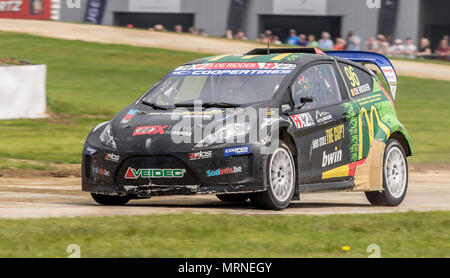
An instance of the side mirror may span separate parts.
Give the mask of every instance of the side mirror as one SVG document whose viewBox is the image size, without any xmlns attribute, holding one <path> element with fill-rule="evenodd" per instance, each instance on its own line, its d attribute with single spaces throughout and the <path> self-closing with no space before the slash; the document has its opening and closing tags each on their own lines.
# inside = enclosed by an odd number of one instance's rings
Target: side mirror
<svg viewBox="0 0 450 278">
<path fill-rule="evenodd" d="M 313 102 L 313 97 L 311 96 L 307 96 L 305 97 L 300 97 L 300 103 L 302 103 L 298 106 L 294 108 L 298 109 L 301 109 L 306 103 L 310 103 Z"/>
<path fill-rule="evenodd" d="M 309 103 L 313 102 L 313 97 L 311 96 L 307 96 L 305 97 L 301 97 L 300 99 L 300 103 L 303 104 Z"/>
</svg>

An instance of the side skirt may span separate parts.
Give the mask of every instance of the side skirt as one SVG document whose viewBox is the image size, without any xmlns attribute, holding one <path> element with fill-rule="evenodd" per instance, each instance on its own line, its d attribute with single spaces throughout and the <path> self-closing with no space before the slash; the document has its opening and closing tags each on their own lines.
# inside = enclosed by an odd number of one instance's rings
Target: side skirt
<svg viewBox="0 0 450 278">
<path fill-rule="evenodd" d="M 352 189 L 355 185 L 354 181 L 355 180 L 351 179 L 346 181 L 330 182 L 308 184 L 305 184 L 299 185 L 299 191 L 304 193 L 307 192 L 312 192 L 329 191 L 348 190 Z"/>
</svg>

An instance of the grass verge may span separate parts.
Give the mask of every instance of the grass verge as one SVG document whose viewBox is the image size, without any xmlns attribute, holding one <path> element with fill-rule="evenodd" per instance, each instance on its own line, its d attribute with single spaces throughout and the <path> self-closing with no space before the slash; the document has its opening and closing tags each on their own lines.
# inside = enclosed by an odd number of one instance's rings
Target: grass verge
<svg viewBox="0 0 450 278">
<path fill-rule="evenodd" d="M 450 236 L 448 232 L 450 228 L 450 212 L 400 213 L 355 215 L 306 216 L 302 215 L 292 216 L 275 215 L 271 216 L 259 216 L 190 214 L 106 217 L 61 218 L 14 220 L 0 220 L 0 257 L 67 257 L 66 247 L 71 244 L 78 244 L 81 249 L 81 257 L 267 257 L 368 257 L 367 246 L 374 243 L 380 246 L 382 257 L 450 257 Z M 342 251 L 342 246 L 349 246 L 351 251 Z"/>
</svg>

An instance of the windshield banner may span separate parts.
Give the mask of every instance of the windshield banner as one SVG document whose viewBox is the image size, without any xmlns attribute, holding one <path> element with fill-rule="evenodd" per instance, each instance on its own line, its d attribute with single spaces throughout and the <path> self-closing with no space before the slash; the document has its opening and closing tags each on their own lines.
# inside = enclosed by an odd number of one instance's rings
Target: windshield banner
<svg viewBox="0 0 450 278">
<path fill-rule="evenodd" d="M 273 63 L 253 63 L 216 63 L 198 64 L 182 66 L 176 69 L 169 74 L 172 76 L 193 76 L 216 75 L 285 75 L 290 74 L 295 67 L 295 64 Z"/>
</svg>

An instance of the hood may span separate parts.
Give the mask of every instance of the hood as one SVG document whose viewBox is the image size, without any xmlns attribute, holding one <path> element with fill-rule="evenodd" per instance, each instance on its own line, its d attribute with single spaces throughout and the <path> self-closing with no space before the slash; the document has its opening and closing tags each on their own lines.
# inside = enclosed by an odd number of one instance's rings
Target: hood
<svg viewBox="0 0 450 278">
<path fill-rule="evenodd" d="M 118 149 L 122 151 L 131 150 L 134 152 L 176 151 L 190 151 L 198 141 L 202 139 L 204 134 L 209 134 L 213 126 L 224 126 L 227 122 L 232 122 L 239 118 L 239 115 L 248 114 L 250 110 L 257 111 L 263 111 L 259 108 L 270 110 L 265 103 L 260 103 L 245 107 L 233 108 L 209 108 L 205 109 L 183 108 L 170 109 L 166 110 L 154 109 L 146 105 L 140 104 L 133 104 L 127 107 L 117 114 L 111 122 L 113 134 L 117 144 Z M 248 124 L 257 128 L 258 116 L 256 113 L 256 118 L 252 117 Z M 167 144 L 172 141 L 174 144 Z"/>
</svg>

